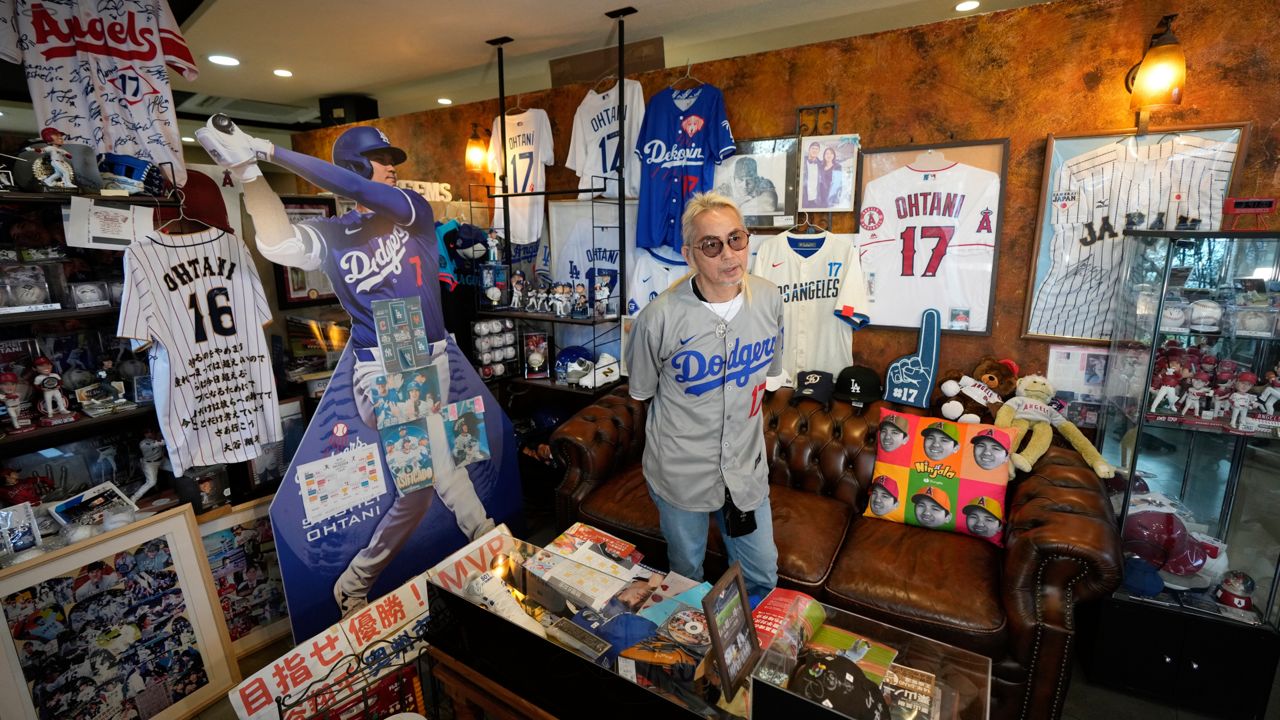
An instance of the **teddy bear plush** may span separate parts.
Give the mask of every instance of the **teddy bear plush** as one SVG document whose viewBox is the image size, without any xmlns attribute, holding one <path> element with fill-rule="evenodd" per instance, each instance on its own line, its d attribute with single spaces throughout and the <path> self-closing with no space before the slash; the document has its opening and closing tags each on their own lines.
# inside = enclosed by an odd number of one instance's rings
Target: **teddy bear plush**
<svg viewBox="0 0 1280 720">
<path fill-rule="evenodd" d="M 1045 376 L 1032 374 L 1019 379 L 1016 384 L 1016 396 L 1007 400 L 996 416 L 995 426 L 1014 429 L 1014 437 L 1010 447 L 1016 451 L 1025 437 L 1026 447 L 1011 455 L 1012 469 L 1028 471 L 1050 446 L 1054 429 L 1064 436 L 1100 478 L 1106 479 L 1114 476 L 1115 471 L 1077 427 L 1049 404 L 1055 390 Z"/>
<path fill-rule="evenodd" d="M 992 422 L 1003 402 L 1015 392 L 1019 368 L 1012 359 L 997 359 L 989 355 L 981 359 L 969 374 L 959 370 L 948 370 L 939 377 L 939 390 L 941 395 L 936 402 L 935 412 L 948 420 L 967 423 Z"/>
</svg>

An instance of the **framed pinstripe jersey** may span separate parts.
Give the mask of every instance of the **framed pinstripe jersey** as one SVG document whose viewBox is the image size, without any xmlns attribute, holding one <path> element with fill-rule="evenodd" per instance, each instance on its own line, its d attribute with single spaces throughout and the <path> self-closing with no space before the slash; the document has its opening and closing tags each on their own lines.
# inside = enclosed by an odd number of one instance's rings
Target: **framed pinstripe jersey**
<svg viewBox="0 0 1280 720">
<path fill-rule="evenodd" d="M 1110 340 L 1121 298 L 1121 266 L 1127 254 L 1136 250 L 1135 242 L 1125 240 L 1125 230 L 1216 230 L 1221 228 L 1223 207 L 1247 146 L 1248 123 L 1153 131 L 1140 137 L 1131 131 L 1084 136 L 1048 138 L 1037 234 L 1038 245 L 1027 293 L 1025 337 L 1051 338 L 1103 344 Z"/>
</svg>

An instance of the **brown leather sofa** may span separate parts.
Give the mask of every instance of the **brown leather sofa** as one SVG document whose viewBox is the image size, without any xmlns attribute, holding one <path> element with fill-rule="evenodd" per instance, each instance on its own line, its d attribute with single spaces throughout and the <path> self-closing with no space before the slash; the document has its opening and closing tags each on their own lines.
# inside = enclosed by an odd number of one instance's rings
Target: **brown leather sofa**
<svg viewBox="0 0 1280 720">
<path fill-rule="evenodd" d="M 1030 473 L 1021 474 L 1009 487 L 1006 548 L 968 537 L 863 517 L 875 457 L 874 432 L 882 402 L 871 405 L 860 415 L 848 403 L 834 402 L 829 412 L 809 399 L 790 406 L 790 388 L 768 395 L 763 412 L 780 586 L 803 590 L 832 605 L 992 658 L 991 718 L 1059 718 L 1070 677 L 1075 635 L 1074 604 L 1110 594 L 1121 582 L 1121 543 L 1103 483 L 1072 450 L 1053 447 Z M 665 566 L 666 552 L 656 509 L 648 496 L 640 465 L 645 436 L 646 405 L 629 398 L 625 385 L 604 396 L 562 425 L 552 436 L 552 449 L 567 470 L 556 497 L 557 522 L 563 527 L 580 520 L 630 540 L 655 563 Z M 713 522 L 705 571 L 712 578 L 725 568 L 723 544 Z"/>
</svg>

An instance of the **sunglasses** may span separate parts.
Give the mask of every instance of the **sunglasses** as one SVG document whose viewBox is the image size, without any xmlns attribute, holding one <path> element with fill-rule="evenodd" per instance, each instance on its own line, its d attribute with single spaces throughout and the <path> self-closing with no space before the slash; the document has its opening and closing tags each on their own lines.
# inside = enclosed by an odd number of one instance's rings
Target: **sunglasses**
<svg viewBox="0 0 1280 720">
<path fill-rule="evenodd" d="M 719 256 L 723 250 L 725 241 L 715 237 L 706 237 L 694 245 L 707 257 L 712 258 Z M 728 246 L 736 251 L 742 250 L 748 246 L 749 240 L 747 233 L 735 231 L 728 236 Z"/>
</svg>

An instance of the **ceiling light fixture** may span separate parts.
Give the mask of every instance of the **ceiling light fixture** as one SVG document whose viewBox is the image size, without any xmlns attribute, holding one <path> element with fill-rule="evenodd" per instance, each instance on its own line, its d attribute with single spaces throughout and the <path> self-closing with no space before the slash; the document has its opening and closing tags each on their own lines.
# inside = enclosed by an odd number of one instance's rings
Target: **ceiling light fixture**
<svg viewBox="0 0 1280 720">
<path fill-rule="evenodd" d="M 441 105 L 449 105 L 453 104 L 452 99 L 445 97 L 437 98 L 437 103 Z"/>
<path fill-rule="evenodd" d="M 225 55 L 210 55 L 207 59 L 211 62 L 218 65 L 229 66 L 237 66 L 241 63 L 239 60 L 233 57 Z"/>
<path fill-rule="evenodd" d="M 1125 87 L 1131 94 L 1130 109 L 1138 114 L 1137 122 L 1139 134 L 1146 133 L 1151 108 L 1181 105 L 1186 75 L 1185 55 L 1172 29 L 1172 24 L 1177 14 L 1163 16 L 1159 22 L 1142 59 L 1130 69 L 1125 79 Z"/>
<path fill-rule="evenodd" d="M 289 70 L 285 69 L 273 69 L 273 74 L 278 77 L 285 78 L 289 78 L 293 76 L 293 72 Z"/>
<path fill-rule="evenodd" d="M 966 0 L 959 2 L 955 7 L 956 12 L 967 12 L 978 8 L 981 4 L 976 0 Z"/>
<path fill-rule="evenodd" d="M 195 138 L 194 137 L 186 136 L 182 136 L 181 139 L 184 142 L 190 143 L 194 143 L 195 142 Z"/>
</svg>

